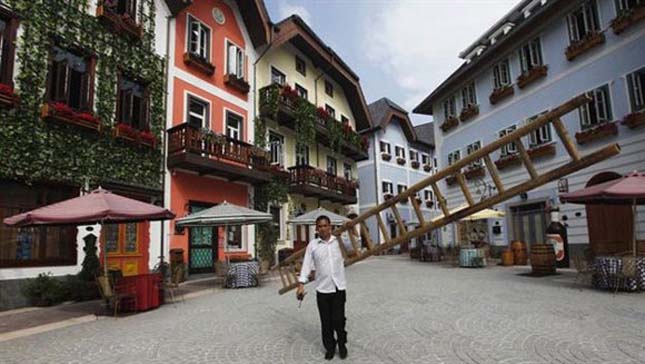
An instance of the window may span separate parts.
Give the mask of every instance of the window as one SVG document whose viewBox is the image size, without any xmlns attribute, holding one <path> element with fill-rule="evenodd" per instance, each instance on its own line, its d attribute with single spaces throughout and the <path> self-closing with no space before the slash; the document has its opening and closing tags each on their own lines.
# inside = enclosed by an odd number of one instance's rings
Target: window
<svg viewBox="0 0 645 364">
<path fill-rule="evenodd" d="M 477 103 L 475 87 L 474 81 L 464 87 L 461 92 L 462 96 L 462 108 L 466 108 L 470 105 L 476 105 Z"/>
<path fill-rule="evenodd" d="M 297 55 L 295 58 L 295 65 L 296 71 L 300 73 L 304 76 L 306 76 L 306 66 L 305 61 L 300 58 Z"/>
<path fill-rule="evenodd" d="M 242 250 L 242 226 L 228 226 L 226 230 L 226 237 L 227 245 L 229 249 L 238 250 Z"/>
<path fill-rule="evenodd" d="M 407 191 L 407 186 L 403 184 L 397 184 L 397 193 L 400 194 L 404 192 L 406 189 Z"/>
<path fill-rule="evenodd" d="M 347 163 L 344 163 L 343 168 L 344 166 L 344 178 L 349 181 L 352 180 L 352 168 L 351 164 Z"/>
<path fill-rule="evenodd" d="M 139 252 L 139 242 L 138 223 L 126 223 L 124 224 L 106 224 L 101 228 L 106 230 L 102 235 L 108 256 L 112 255 L 135 254 Z"/>
<path fill-rule="evenodd" d="M 393 186 L 391 182 L 386 181 L 382 181 L 382 190 L 383 194 L 388 194 L 393 195 Z"/>
<path fill-rule="evenodd" d="M 444 116 L 445 120 L 456 116 L 456 111 L 455 96 L 453 95 L 443 102 Z"/>
<path fill-rule="evenodd" d="M 480 149 L 481 149 L 481 141 L 477 141 L 468 145 L 467 144 L 466 151 L 467 155 L 473 154 L 474 153 Z M 482 161 L 483 160 L 479 159 L 470 164 L 471 167 L 478 167 L 482 166 Z"/>
<path fill-rule="evenodd" d="M 85 111 L 91 111 L 90 91 L 92 86 L 91 79 L 92 78 L 89 59 L 58 47 L 54 46 L 52 52 L 52 62 L 49 71 L 49 85 L 48 90 L 49 100 L 64 103 L 73 109 Z"/>
<path fill-rule="evenodd" d="M 433 158 L 434 166 L 433 165 L 434 172 L 437 172 L 438 168 L 438 161 L 436 157 Z"/>
<path fill-rule="evenodd" d="M 325 89 L 325 93 L 329 96 L 333 98 L 333 94 L 334 90 L 333 86 L 331 82 L 327 80 L 326 79 L 324 85 Z"/>
<path fill-rule="evenodd" d="M 344 124 L 349 124 L 349 119 L 345 116 L 341 114 L 340 116 L 341 120 L 341 123 Z"/>
<path fill-rule="evenodd" d="M 77 251 L 76 244 L 77 228 L 73 226 L 21 228 L 9 227 L 0 223 L 0 268 L 32 266 L 50 266 L 77 265 Z M 0 189 L 2 193 L 0 200 L 0 219 L 4 218 L 42 206 L 58 202 L 78 195 L 78 189 L 59 186 L 50 186 L 34 184 L 30 186 L 13 182 L 0 182 Z"/>
<path fill-rule="evenodd" d="M 125 76 L 121 76 L 119 82 L 119 86 L 117 102 L 117 122 L 126 124 L 138 130 L 149 130 L 148 115 L 148 102 L 149 96 L 146 88 L 143 84 Z"/>
<path fill-rule="evenodd" d="M 413 150 L 410 150 L 410 160 L 413 161 L 417 161 L 418 163 L 418 152 Z"/>
<path fill-rule="evenodd" d="M 18 23 L 17 19 L 11 17 L 7 14 L 6 16 L 0 8 L 0 83 L 7 85 L 13 85 L 13 70 L 15 50 L 15 40 Z"/>
<path fill-rule="evenodd" d="M 337 163 L 336 159 L 329 156 L 327 156 L 327 173 L 334 176 L 337 174 Z"/>
<path fill-rule="evenodd" d="M 429 201 L 433 201 L 433 191 L 429 190 L 425 189 L 427 190 L 424 190 L 424 200 Z"/>
<path fill-rule="evenodd" d="M 126 15 L 131 19 L 136 21 L 137 7 L 137 0 L 113 0 L 111 1 L 105 1 L 104 5 L 112 12 L 121 15 Z"/>
<path fill-rule="evenodd" d="M 629 91 L 630 103 L 632 112 L 636 112 L 641 111 L 645 109 L 645 93 L 644 89 L 645 85 L 645 66 L 635 72 L 628 75 L 627 80 Z"/>
<path fill-rule="evenodd" d="M 297 143 L 296 146 L 296 165 L 299 166 L 308 166 L 309 164 L 309 149 L 307 145 L 301 143 Z"/>
<path fill-rule="evenodd" d="M 308 91 L 303 87 L 296 83 L 295 85 L 295 89 L 299 97 L 300 97 L 305 100 L 308 100 Z"/>
<path fill-rule="evenodd" d="M 623 11 L 634 9 L 639 6 L 645 4 L 645 0 L 615 0 L 616 9 L 619 14 Z"/>
<path fill-rule="evenodd" d="M 423 165 L 428 165 L 430 164 L 429 159 L 429 155 L 427 154 L 423 154 L 421 155 L 422 159 L 421 161 Z"/>
<path fill-rule="evenodd" d="M 405 158 L 405 150 L 404 148 L 399 146 L 395 146 L 395 156 L 398 158 Z"/>
<path fill-rule="evenodd" d="M 584 130 L 612 120 L 611 104 L 608 85 L 605 85 L 592 91 L 593 96 L 593 100 L 589 103 L 583 105 L 578 109 L 580 118 L 581 129 Z"/>
<path fill-rule="evenodd" d="M 211 38 L 210 30 L 207 26 L 190 15 L 188 18 L 188 49 L 189 53 L 205 61 L 210 61 L 210 36 Z"/>
<path fill-rule="evenodd" d="M 380 141 L 380 149 L 381 153 L 390 154 L 391 156 L 391 147 L 389 143 L 382 141 Z"/>
<path fill-rule="evenodd" d="M 209 117 L 209 107 L 208 103 L 193 96 L 189 94 L 188 98 L 187 119 L 189 124 L 198 128 L 210 128 Z"/>
<path fill-rule="evenodd" d="M 277 84 L 283 86 L 286 82 L 286 75 L 275 68 L 276 67 L 271 67 L 271 83 L 273 84 Z"/>
<path fill-rule="evenodd" d="M 335 109 L 329 105 L 327 104 L 325 104 L 325 109 L 330 116 L 334 119 L 336 118 Z"/>
<path fill-rule="evenodd" d="M 599 30 L 599 23 L 597 9 L 595 0 L 587 1 L 567 16 L 569 35 L 571 43 L 577 42 L 583 39 L 587 36 L 596 32 Z"/>
<path fill-rule="evenodd" d="M 461 154 L 459 150 L 457 150 L 448 154 L 448 165 L 451 165 L 457 162 L 461 158 Z"/>
<path fill-rule="evenodd" d="M 519 52 L 521 68 L 522 74 L 527 73 L 534 68 L 543 65 L 541 50 L 540 41 L 539 37 L 527 43 L 521 47 Z"/>
<path fill-rule="evenodd" d="M 234 44 L 228 41 L 227 48 L 227 74 L 231 75 L 235 75 L 239 79 L 245 79 L 244 65 L 245 57 L 243 50 Z"/>
<path fill-rule="evenodd" d="M 271 131 L 269 133 L 269 137 L 270 159 L 271 157 L 270 163 L 282 166 L 284 166 L 283 155 L 284 136 L 275 133 Z"/>
<path fill-rule="evenodd" d="M 529 134 L 529 148 L 531 148 L 548 143 L 552 141 L 550 123 L 548 123 L 530 133 Z M 533 116 L 527 119 L 527 123 L 530 123 L 547 112 L 545 111 L 541 113 Z"/>
<path fill-rule="evenodd" d="M 242 140 L 242 129 L 243 117 L 237 114 L 233 113 L 229 111 L 226 111 L 226 136 L 232 139 L 238 140 Z"/>
<path fill-rule="evenodd" d="M 514 143 L 508 143 L 500 148 L 501 154 L 502 157 L 514 154 L 518 152 L 517 147 Z M 512 125 L 498 132 L 499 138 L 501 138 L 511 133 L 516 130 L 516 126 Z"/>
<path fill-rule="evenodd" d="M 510 68 L 508 58 L 495 65 L 493 69 L 494 81 L 494 89 L 498 89 L 511 84 Z"/>
</svg>

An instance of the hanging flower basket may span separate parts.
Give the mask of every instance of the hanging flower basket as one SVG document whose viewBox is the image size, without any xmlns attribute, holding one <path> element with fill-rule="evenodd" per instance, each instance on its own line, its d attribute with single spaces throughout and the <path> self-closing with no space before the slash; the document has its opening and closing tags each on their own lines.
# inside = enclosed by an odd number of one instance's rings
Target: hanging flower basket
<svg viewBox="0 0 645 364">
<path fill-rule="evenodd" d="M 633 113 L 626 115 L 621 123 L 624 125 L 628 126 L 630 129 L 634 129 L 640 126 L 641 126 L 645 125 L 645 110 L 641 110 L 641 111 Z"/>
<path fill-rule="evenodd" d="M 494 89 L 489 98 L 490 103 L 494 105 L 505 98 L 506 98 L 514 94 L 514 89 L 512 85 L 507 85 L 502 87 Z"/>
<path fill-rule="evenodd" d="M 584 131 L 576 133 L 575 137 L 578 144 L 583 145 L 592 141 L 614 135 L 617 135 L 618 131 L 617 126 L 615 122 L 607 122 L 605 123 Z"/>
<path fill-rule="evenodd" d="M 5 109 L 10 109 L 16 106 L 19 102 L 19 96 L 15 95 L 13 87 L 5 84 L 0 84 L 0 108 Z"/>
</svg>

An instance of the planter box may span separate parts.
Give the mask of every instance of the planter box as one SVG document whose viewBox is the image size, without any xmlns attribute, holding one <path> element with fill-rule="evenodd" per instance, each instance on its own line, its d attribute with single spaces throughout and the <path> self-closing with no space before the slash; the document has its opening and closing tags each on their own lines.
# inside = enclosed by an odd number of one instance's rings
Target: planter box
<svg viewBox="0 0 645 364">
<path fill-rule="evenodd" d="M 411 167 L 414 169 L 419 169 L 420 165 L 420 163 L 418 161 L 414 160 L 412 161 L 411 162 Z"/>
<path fill-rule="evenodd" d="M 469 104 L 467 108 L 463 109 L 460 114 L 459 118 L 461 122 L 465 122 L 471 119 L 479 113 L 479 109 L 478 105 Z"/>
<path fill-rule="evenodd" d="M 49 122 L 56 122 L 74 125 L 77 126 L 95 131 L 100 131 L 101 126 L 100 122 L 96 118 L 94 122 L 78 116 L 81 114 L 73 112 L 59 112 L 52 106 L 48 103 L 42 105 L 41 110 L 41 118 Z"/>
<path fill-rule="evenodd" d="M 250 90 L 250 86 L 244 79 L 240 78 L 239 78 L 235 75 L 231 74 L 227 74 L 225 75 L 224 76 L 224 83 L 229 86 L 243 93 L 247 94 Z"/>
<path fill-rule="evenodd" d="M 404 158 L 398 157 L 396 159 L 397 164 L 401 165 L 405 165 L 406 160 Z"/>
<path fill-rule="evenodd" d="M 136 23 L 136 21 L 127 15 L 118 14 L 111 10 L 103 4 L 98 4 L 96 12 L 96 16 L 100 22 L 104 24 L 114 32 L 117 34 L 125 34 L 136 39 L 141 39 L 143 35 L 143 29 L 142 25 Z"/>
<path fill-rule="evenodd" d="M 426 172 L 430 172 L 432 168 L 429 164 L 425 164 L 423 167 L 424 171 Z"/>
<path fill-rule="evenodd" d="M 520 159 L 519 154 L 515 153 L 516 154 L 510 154 L 502 157 L 494 162 L 497 168 L 500 170 L 521 164 L 521 160 Z"/>
<path fill-rule="evenodd" d="M 467 169 L 464 174 L 465 178 L 469 180 L 471 179 L 480 178 L 485 176 L 485 170 L 483 166 L 478 166 L 476 167 L 472 167 Z"/>
<path fill-rule="evenodd" d="M 517 82 L 519 88 L 523 88 L 529 85 L 537 80 L 546 76 L 548 68 L 546 65 L 544 65 L 532 68 L 528 73 L 523 74 L 518 77 Z"/>
<path fill-rule="evenodd" d="M 575 43 L 568 46 L 565 52 L 565 55 L 568 61 L 571 61 L 580 55 L 594 47 L 599 45 L 605 42 L 605 37 L 603 33 L 594 32 L 590 34 L 584 38 Z"/>
<path fill-rule="evenodd" d="M 431 200 L 426 200 L 425 203 L 426 207 L 431 208 L 434 206 L 434 202 Z"/>
<path fill-rule="evenodd" d="M 575 137 L 578 144 L 583 145 L 592 141 L 614 135 L 617 135 L 618 131 L 617 126 L 615 122 L 609 122 L 584 131 L 575 134 Z"/>
<path fill-rule="evenodd" d="M 622 122 L 622 124 L 627 126 L 631 129 L 634 129 L 640 126 L 641 126 L 645 125 L 645 111 L 640 111 L 638 112 L 629 114 L 625 116 Z"/>
<path fill-rule="evenodd" d="M 456 117 L 450 117 L 441 124 L 440 127 L 441 129 L 444 133 L 452 129 L 458 125 L 459 121 Z"/>
<path fill-rule="evenodd" d="M 450 186 L 454 185 L 457 181 L 456 177 L 454 176 L 450 176 L 445 179 L 447 185 Z"/>
<path fill-rule="evenodd" d="M 514 94 L 514 89 L 512 85 L 508 85 L 503 87 L 495 89 L 491 94 L 489 98 L 490 103 L 494 105 L 505 98 L 506 98 Z"/>
<path fill-rule="evenodd" d="M 207 61 L 196 56 L 191 53 L 185 52 L 183 57 L 184 63 L 199 70 L 200 71 L 210 76 L 214 74 L 215 70 L 215 66 Z"/>
<path fill-rule="evenodd" d="M 19 102 L 20 100 L 18 96 L 9 91 L 5 92 L 0 92 L 0 109 L 11 109 L 15 107 Z"/>
<path fill-rule="evenodd" d="M 645 19 L 645 5 L 642 5 L 637 8 L 627 11 L 622 12 L 621 14 L 611 21 L 611 26 L 615 34 L 619 34 L 634 24 L 643 19 Z"/>
<path fill-rule="evenodd" d="M 556 152 L 555 143 L 548 143 L 550 144 L 545 144 L 533 147 L 528 150 L 527 153 L 531 158 L 532 159 L 540 158 L 541 157 L 552 156 L 556 154 Z"/>
<path fill-rule="evenodd" d="M 385 161 L 390 161 L 391 159 L 391 155 L 386 153 L 381 153 L 381 158 Z"/>
</svg>

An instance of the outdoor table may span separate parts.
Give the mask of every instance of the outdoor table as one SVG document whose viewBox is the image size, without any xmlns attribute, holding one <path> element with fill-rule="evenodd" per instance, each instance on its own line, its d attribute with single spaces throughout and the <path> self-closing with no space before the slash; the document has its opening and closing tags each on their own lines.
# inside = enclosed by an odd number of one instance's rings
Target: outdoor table
<svg viewBox="0 0 645 364">
<path fill-rule="evenodd" d="M 161 280 L 161 275 L 158 273 L 150 273 L 146 274 L 142 274 L 130 276 L 126 276 L 121 279 L 122 284 L 130 284 L 134 285 L 137 299 L 137 311 L 143 311 L 158 307 L 160 305 L 159 294 L 159 287 Z"/>
<path fill-rule="evenodd" d="M 622 270 L 622 257 L 612 256 L 599 256 L 594 259 L 594 270 L 593 287 L 601 289 L 614 289 L 617 283 L 615 278 L 611 277 Z M 645 257 L 637 257 L 636 262 L 637 278 L 633 279 L 629 278 L 624 280 L 623 285 L 618 288 L 630 291 L 634 291 L 638 289 L 643 290 L 645 289 Z"/>
<path fill-rule="evenodd" d="M 259 263 L 255 261 L 249 261 L 247 262 L 242 262 L 230 263 L 226 279 L 226 288 L 233 288 L 254 287 L 258 285 L 258 281 Z"/>
<path fill-rule="evenodd" d="M 459 263 L 460 267 L 486 267 L 486 262 L 485 253 L 484 249 L 474 248 L 462 248 L 460 250 Z M 476 263 L 473 258 L 481 258 L 481 263 Z"/>
</svg>

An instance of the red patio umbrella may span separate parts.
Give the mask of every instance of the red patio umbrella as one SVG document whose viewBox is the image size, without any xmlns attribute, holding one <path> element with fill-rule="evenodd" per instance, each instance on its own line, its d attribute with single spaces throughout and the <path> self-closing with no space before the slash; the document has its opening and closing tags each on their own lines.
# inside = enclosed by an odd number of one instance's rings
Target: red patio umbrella
<svg viewBox="0 0 645 364">
<path fill-rule="evenodd" d="M 36 226 L 81 225 L 113 223 L 124 223 L 173 219 L 175 214 L 164 208 L 118 195 L 102 188 L 98 188 L 88 194 L 49 205 L 3 219 L 5 225 L 19 227 Z M 107 264 L 103 265 L 107 275 Z M 107 254 L 103 254 L 106 260 Z"/>
<path fill-rule="evenodd" d="M 583 204 L 613 204 L 632 205 L 634 220 L 637 221 L 636 215 L 637 215 L 636 205 L 645 205 L 645 173 L 640 173 L 635 171 L 620 178 L 585 188 L 581 190 L 569 193 L 561 194 L 560 198 L 562 202 L 578 203 Z M 636 255 L 636 223 L 634 223 L 633 242 L 634 255 Z"/>
</svg>

